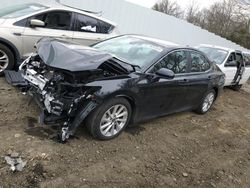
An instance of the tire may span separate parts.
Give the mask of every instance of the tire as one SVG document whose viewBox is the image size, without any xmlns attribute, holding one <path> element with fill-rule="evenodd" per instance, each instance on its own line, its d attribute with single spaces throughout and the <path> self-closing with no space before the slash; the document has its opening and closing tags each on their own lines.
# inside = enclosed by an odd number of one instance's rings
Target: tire
<svg viewBox="0 0 250 188">
<path fill-rule="evenodd" d="M 209 90 L 204 96 L 200 105 L 199 106 L 195 111 L 196 113 L 200 114 L 204 114 L 208 112 L 212 106 L 215 100 L 216 94 L 215 90 L 213 89 L 211 90 Z M 205 105 L 208 105 L 206 108 Z M 205 104 L 206 103 L 208 104 Z"/>
<path fill-rule="evenodd" d="M 114 138 L 120 135 L 121 133 L 126 127 L 130 121 L 132 111 L 130 103 L 125 99 L 123 98 L 117 98 L 109 100 L 97 108 L 87 117 L 86 122 L 85 122 L 89 131 L 93 137 L 98 139 L 101 140 L 109 140 Z M 116 115 L 115 115 L 114 111 L 116 108 Z M 117 115 L 118 113 L 118 117 L 113 117 Z M 104 133 L 107 132 L 106 134 Z"/>
<path fill-rule="evenodd" d="M 5 73 L 2 71 L 7 70 L 12 70 L 14 68 L 15 60 L 14 55 L 10 49 L 4 45 L 2 44 L 0 44 L 0 76 L 1 76 Z M 2 59 L 2 60 L 6 60 L 7 61 L 3 61 L 1 62 L 1 57 L 2 58 L 4 59 Z M 4 58 L 3 57 L 5 57 L 6 55 L 6 58 Z"/>
<path fill-rule="evenodd" d="M 239 84 L 232 86 L 230 87 L 235 91 L 239 91 L 242 87 L 242 85 L 237 85 Z"/>
</svg>

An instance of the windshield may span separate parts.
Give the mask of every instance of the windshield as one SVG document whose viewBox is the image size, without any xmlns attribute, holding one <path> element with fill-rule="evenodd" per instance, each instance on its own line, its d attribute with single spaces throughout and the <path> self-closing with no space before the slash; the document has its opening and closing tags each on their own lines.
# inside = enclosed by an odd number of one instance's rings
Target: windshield
<svg viewBox="0 0 250 188">
<path fill-rule="evenodd" d="M 207 55 L 209 59 L 213 61 L 217 64 L 222 64 L 226 58 L 228 54 L 228 51 L 220 49 L 209 47 L 198 47 L 198 49 Z"/>
<path fill-rule="evenodd" d="M 127 62 L 131 64 L 136 65 L 142 67 L 148 64 L 149 63 L 158 56 L 163 51 L 163 47 L 152 42 L 141 39 L 136 37 L 130 36 L 123 36 L 121 37 L 115 38 L 108 40 L 104 41 L 93 46 L 95 48 L 110 53 L 118 58 Z"/>
<path fill-rule="evenodd" d="M 49 8 L 39 4 L 23 4 L 21 5 L 16 5 L 0 9 L 0 18 L 8 19 L 13 18 L 15 18 L 23 16 L 40 11 Z"/>
</svg>

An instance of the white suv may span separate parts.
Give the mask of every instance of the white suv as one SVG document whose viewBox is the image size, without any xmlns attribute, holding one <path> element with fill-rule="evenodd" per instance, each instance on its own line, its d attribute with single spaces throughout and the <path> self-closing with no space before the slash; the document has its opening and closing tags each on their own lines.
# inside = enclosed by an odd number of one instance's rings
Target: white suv
<svg viewBox="0 0 250 188">
<path fill-rule="evenodd" d="M 225 86 L 231 86 L 233 89 L 238 90 L 240 89 L 242 85 L 246 83 L 250 77 L 250 57 L 249 53 L 247 53 L 231 49 L 218 46 L 202 44 L 196 48 L 205 53 L 211 60 L 215 62 L 225 75 L 226 76 L 225 81 Z"/>
<path fill-rule="evenodd" d="M 35 3 L 30 4 L 24 4 L 0 9 L 0 76 L 5 69 L 11 69 L 23 59 L 34 51 L 34 44 L 43 37 L 52 37 L 62 39 L 71 42 L 78 43 L 84 45 L 90 45 L 97 42 L 118 35 L 118 30 L 116 24 L 110 21 L 100 17 L 87 11 L 80 10 L 59 4 L 60 3 L 49 6 Z"/>
</svg>

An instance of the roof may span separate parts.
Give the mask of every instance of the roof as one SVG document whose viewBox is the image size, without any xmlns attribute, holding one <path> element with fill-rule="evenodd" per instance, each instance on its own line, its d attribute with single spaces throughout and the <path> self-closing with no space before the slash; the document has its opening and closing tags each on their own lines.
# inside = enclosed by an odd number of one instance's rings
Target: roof
<svg viewBox="0 0 250 188">
<path fill-rule="evenodd" d="M 104 18 L 100 16 L 95 15 L 94 13 L 89 13 L 92 11 L 87 11 L 75 8 L 61 4 L 56 2 L 51 4 L 44 4 L 40 2 L 38 3 L 27 3 L 28 5 L 39 4 L 43 6 L 48 7 L 48 9 L 46 9 L 46 11 L 51 10 L 63 10 L 71 12 L 74 12 L 82 14 L 95 18 L 99 20 L 101 20 L 114 26 L 118 26 L 117 25 L 116 23 Z"/>
<path fill-rule="evenodd" d="M 161 39 L 154 38 L 146 36 L 140 35 L 131 35 L 129 36 L 133 36 L 137 38 L 138 38 L 152 42 L 165 46 L 181 46 L 178 44 L 173 42 L 161 40 Z"/>
<path fill-rule="evenodd" d="M 235 51 L 235 49 L 228 48 L 220 46 L 213 45 L 207 44 L 200 44 L 199 46 L 207 47 L 219 49 L 227 51 Z"/>
</svg>

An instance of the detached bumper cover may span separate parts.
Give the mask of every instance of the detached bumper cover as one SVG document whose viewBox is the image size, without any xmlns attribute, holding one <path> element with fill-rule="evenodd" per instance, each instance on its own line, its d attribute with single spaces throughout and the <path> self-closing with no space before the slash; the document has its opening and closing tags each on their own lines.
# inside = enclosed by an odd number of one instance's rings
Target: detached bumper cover
<svg viewBox="0 0 250 188">
<path fill-rule="evenodd" d="M 28 84 L 23 77 L 21 72 L 11 71 L 9 70 L 5 70 L 7 71 L 4 71 L 6 81 L 11 85 L 15 86 L 19 86 L 24 87 L 28 85 Z"/>
</svg>

